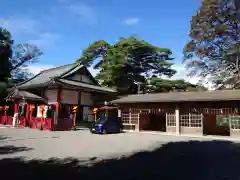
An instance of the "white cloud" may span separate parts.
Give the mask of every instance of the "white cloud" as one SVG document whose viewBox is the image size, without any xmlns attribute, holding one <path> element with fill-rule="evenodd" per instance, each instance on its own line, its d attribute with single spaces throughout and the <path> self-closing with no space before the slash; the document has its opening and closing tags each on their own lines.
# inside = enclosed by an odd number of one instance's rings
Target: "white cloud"
<svg viewBox="0 0 240 180">
<path fill-rule="evenodd" d="M 40 48 L 48 48 L 53 46 L 58 39 L 59 41 L 60 36 L 57 34 L 52 33 L 48 32 L 41 34 L 37 37 L 35 38 L 37 39 L 28 40 L 27 43 L 35 45 Z"/>
<path fill-rule="evenodd" d="M 27 16 L 23 16 L 19 15 L 21 16 L 12 16 L 8 18 L 0 19 L 0 25 L 4 27 L 11 32 L 11 33 L 14 37 L 14 39 L 21 36 L 24 37 L 31 37 L 31 39 L 27 40 L 26 41 L 31 44 L 38 46 L 40 48 L 48 48 L 54 45 L 54 43 L 58 40 L 60 36 L 58 34 L 54 33 L 48 31 L 48 29 L 41 20 L 38 19 L 38 21 Z"/>
<path fill-rule="evenodd" d="M 67 5 L 66 6 L 69 11 L 74 15 L 77 20 L 83 21 L 89 24 L 96 24 L 98 20 L 97 16 L 94 9 L 88 5 L 84 3 L 80 2 L 72 2 L 71 4 Z"/>
<path fill-rule="evenodd" d="M 123 20 L 123 24 L 128 25 L 134 25 L 139 23 L 140 21 L 140 19 L 136 17 L 130 17 L 132 18 L 127 18 Z"/>
<path fill-rule="evenodd" d="M 41 71 L 44 70 L 55 67 L 56 66 L 45 64 L 32 64 L 28 65 L 26 69 L 27 69 L 32 73 L 36 75 L 37 74 Z"/>
<path fill-rule="evenodd" d="M 12 34 L 17 35 L 21 34 L 22 33 L 36 33 L 37 25 L 37 21 L 25 16 L 12 16 L 8 18 L 1 18 L 0 21 L 0 25 L 5 28 L 9 30 Z"/>
<path fill-rule="evenodd" d="M 193 84 L 197 84 L 201 80 L 202 85 L 203 85 L 210 90 L 214 89 L 213 88 L 213 84 L 207 80 L 209 79 L 207 78 L 203 80 L 199 77 L 191 77 L 187 76 L 187 71 L 184 66 L 185 65 L 179 64 L 174 64 L 172 67 L 173 69 L 177 71 L 177 73 L 172 77 L 169 79 L 184 79 L 184 80 Z"/>
</svg>

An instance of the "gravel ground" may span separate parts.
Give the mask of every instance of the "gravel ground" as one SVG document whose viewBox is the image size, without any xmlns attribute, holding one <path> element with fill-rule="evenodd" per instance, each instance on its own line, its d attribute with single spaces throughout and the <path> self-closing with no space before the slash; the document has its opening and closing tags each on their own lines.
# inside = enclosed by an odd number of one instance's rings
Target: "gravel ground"
<svg viewBox="0 0 240 180">
<path fill-rule="evenodd" d="M 0 131 L 0 135 L 8 138 L 4 140 L 0 140 L 1 146 L 9 146 L 24 147 L 32 149 L 30 151 L 25 151 L 9 154 L 0 155 L 0 159 L 8 157 L 23 157 L 33 159 L 37 158 L 38 159 L 61 158 L 73 157 L 78 159 L 101 158 L 110 158 L 115 156 L 130 155 L 137 152 L 142 151 L 150 151 L 166 143 L 171 142 L 177 141 L 200 140 L 205 140 L 205 139 L 182 137 L 171 136 L 156 134 L 131 133 L 111 134 L 107 135 L 103 135 L 91 134 L 88 130 L 72 131 L 68 132 L 64 131 L 58 132 L 48 132 L 40 131 L 32 129 L 22 129 L 2 128 Z"/>
<path fill-rule="evenodd" d="M 173 180 L 177 179 L 192 180 L 210 180 L 227 179 L 240 180 L 239 168 L 240 156 L 240 146 L 236 143 L 224 141 L 212 141 L 206 138 L 193 138 L 170 136 L 157 134 L 127 133 L 108 135 L 95 135 L 86 130 L 66 132 L 46 132 L 30 129 L 24 129 L 0 128 L 0 165 L 1 177 L 9 177 L 6 179 L 22 179 L 26 180 L 31 179 L 79 179 L 123 179 L 150 179 L 154 180 L 163 179 Z"/>
</svg>

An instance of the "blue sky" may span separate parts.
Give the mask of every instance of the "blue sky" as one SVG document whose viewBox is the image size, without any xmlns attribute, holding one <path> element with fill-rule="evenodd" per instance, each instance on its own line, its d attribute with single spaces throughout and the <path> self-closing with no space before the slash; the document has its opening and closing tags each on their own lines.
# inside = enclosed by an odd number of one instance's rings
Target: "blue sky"
<svg viewBox="0 0 240 180">
<path fill-rule="evenodd" d="M 2 0 L 1 4 L 0 21 L 0 25 L 9 29 L 17 43 L 21 43 L 26 42 L 36 44 L 43 51 L 44 55 L 40 58 L 39 63 L 30 66 L 31 70 L 35 72 L 45 68 L 71 63 L 81 56 L 81 51 L 94 41 L 102 39 L 110 43 L 115 43 L 119 37 L 135 35 L 155 45 L 169 48 L 173 51 L 173 55 L 176 65 L 173 67 L 180 72 L 175 76 L 178 78 L 185 76 L 185 70 L 181 64 L 182 58 L 182 50 L 189 38 L 188 37 L 191 16 L 195 14 L 200 5 L 200 0 L 149 0 L 145 1 L 133 0 L 74 0 L 43 0 L 39 1 L 31 0 Z"/>
</svg>

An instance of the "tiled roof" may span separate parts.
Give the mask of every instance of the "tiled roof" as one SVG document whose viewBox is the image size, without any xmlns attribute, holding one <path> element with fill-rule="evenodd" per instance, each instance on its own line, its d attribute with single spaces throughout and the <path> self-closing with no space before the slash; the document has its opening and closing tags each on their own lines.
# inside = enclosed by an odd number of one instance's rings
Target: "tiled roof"
<svg viewBox="0 0 240 180">
<path fill-rule="evenodd" d="M 159 102 L 178 102 L 199 101 L 209 101 L 236 100 L 240 100 L 240 90 L 220 90 L 216 91 L 212 91 L 194 92 L 177 92 L 161 93 L 143 94 L 135 95 L 131 95 L 112 101 L 112 103 L 120 104 L 129 103 L 138 103 Z"/>
<path fill-rule="evenodd" d="M 17 85 L 17 88 L 22 89 L 28 88 L 31 87 L 41 86 L 49 82 L 52 78 L 56 77 L 60 77 L 62 75 L 75 68 L 76 68 L 77 65 L 75 64 L 68 64 L 70 65 L 66 65 L 58 67 L 45 70 L 42 71 L 38 74 L 28 80 Z"/>
<path fill-rule="evenodd" d="M 86 89 L 91 89 L 96 91 L 105 92 L 116 92 L 116 90 L 105 87 L 94 85 L 89 84 L 76 81 L 69 80 L 63 79 L 58 79 L 55 81 L 66 84 L 67 85 L 73 86 L 82 87 Z"/>
<path fill-rule="evenodd" d="M 17 89 L 15 90 L 11 93 L 10 93 L 6 99 L 8 100 L 15 99 L 20 99 L 18 98 L 25 99 L 38 100 L 45 101 L 45 99 L 37 95 L 30 93 L 26 91 L 17 90 Z"/>
<path fill-rule="evenodd" d="M 82 87 L 88 89 L 90 89 L 101 92 L 116 92 L 115 90 L 99 86 L 96 80 L 96 85 L 89 84 L 81 82 L 64 79 L 66 77 L 70 75 L 80 69 L 86 66 L 79 64 L 69 64 L 71 65 L 67 65 L 41 71 L 41 72 L 32 78 L 16 86 L 17 89 L 27 89 L 33 87 L 40 87 L 46 85 L 54 78 L 54 81 L 59 83 L 63 83 L 67 85 L 74 86 Z"/>
</svg>

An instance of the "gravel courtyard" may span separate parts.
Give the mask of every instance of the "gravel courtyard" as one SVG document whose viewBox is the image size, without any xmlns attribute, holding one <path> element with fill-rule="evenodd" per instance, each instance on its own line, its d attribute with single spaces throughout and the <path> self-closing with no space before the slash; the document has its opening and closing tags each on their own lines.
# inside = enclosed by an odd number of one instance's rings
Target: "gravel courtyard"
<svg viewBox="0 0 240 180">
<path fill-rule="evenodd" d="M 0 135 L 7 138 L 0 141 L 2 146 L 12 146 L 29 148 L 30 150 L 8 154 L 0 155 L 0 158 L 13 157 L 17 157 L 21 156 L 32 159 L 38 158 L 42 159 L 46 159 L 54 157 L 57 158 L 63 158 L 72 157 L 81 159 L 98 158 L 110 158 L 115 156 L 130 155 L 137 152 L 142 151 L 150 151 L 166 143 L 175 141 L 198 140 L 194 138 L 167 136 L 156 134 L 127 133 L 102 135 L 92 134 L 87 130 L 71 131 L 48 132 L 40 131 L 32 129 L 22 129 L 2 128 L 0 131 Z"/>
<path fill-rule="evenodd" d="M 6 179 L 54 179 L 58 178 L 71 179 L 94 179 L 98 178 L 119 179 L 182 179 L 186 180 L 201 179 L 207 180 L 220 179 L 240 179 L 240 174 L 238 171 L 238 167 L 240 160 L 240 147 L 237 143 L 226 141 L 214 141 L 210 139 L 202 138 L 193 138 L 170 136 L 157 134 L 133 133 L 128 133 L 104 135 L 95 135 L 86 130 L 73 131 L 69 132 L 46 132 L 30 129 L 22 129 L 0 128 L 0 168 L 2 177 L 9 177 Z"/>
</svg>

